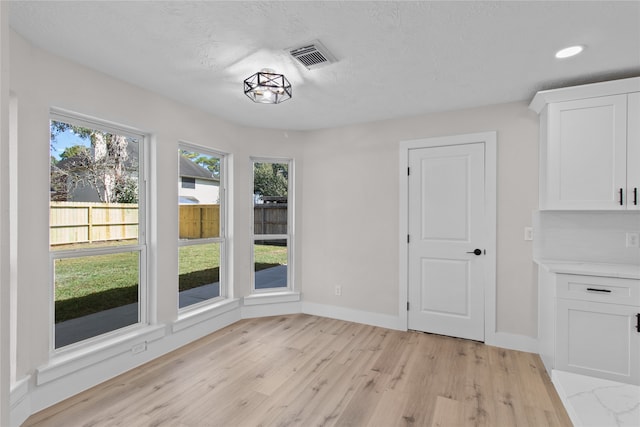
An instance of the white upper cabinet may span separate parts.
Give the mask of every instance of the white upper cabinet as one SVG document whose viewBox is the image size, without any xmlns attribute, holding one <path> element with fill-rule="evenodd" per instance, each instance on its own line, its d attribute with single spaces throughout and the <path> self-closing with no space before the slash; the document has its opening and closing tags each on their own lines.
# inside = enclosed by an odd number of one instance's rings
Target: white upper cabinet
<svg viewBox="0 0 640 427">
<path fill-rule="evenodd" d="M 548 127 L 546 207 L 552 209 L 611 209 L 620 207 L 620 198 L 624 196 L 624 189 L 626 185 L 626 155 L 627 95 L 622 95 L 612 96 L 554 103 L 549 105 Z"/>
<path fill-rule="evenodd" d="M 540 114 L 540 209 L 557 210 L 619 210 L 640 208 L 640 81 L 640 77 L 609 82 L 539 92 L 529 106 Z"/>
<path fill-rule="evenodd" d="M 636 92 L 628 95 L 627 152 L 627 196 L 626 205 L 628 209 L 633 209 L 640 210 L 640 92 Z"/>
</svg>

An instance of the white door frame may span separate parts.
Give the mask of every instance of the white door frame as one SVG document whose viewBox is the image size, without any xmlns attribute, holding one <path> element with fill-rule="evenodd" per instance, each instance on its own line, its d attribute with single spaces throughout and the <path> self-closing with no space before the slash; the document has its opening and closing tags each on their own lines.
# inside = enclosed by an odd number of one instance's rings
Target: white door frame
<svg viewBox="0 0 640 427">
<path fill-rule="evenodd" d="M 399 249 L 399 329 L 408 330 L 408 317 L 407 310 L 409 278 L 408 269 L 408 244 L 407 240 L 409 223 L 408 198 L 409 187 L 408 182 L 409 150 L 413 149 L 466 144 L 473 143 L 484 143 L 485 147 L 485 212 L 487 220 L 487 231 L 488 239 L 486 249 L 487 264 L 489 267 L 485 273 L 484 303 L 485 307 L 485 343 L 495 342 L 496 326 L 496 250 L 497 186 L 497 136 L 496 131 L 488 132 L 409 140 L 400 142 L 399 162 L 399 234 L 398 241 Z"/>
</svg>

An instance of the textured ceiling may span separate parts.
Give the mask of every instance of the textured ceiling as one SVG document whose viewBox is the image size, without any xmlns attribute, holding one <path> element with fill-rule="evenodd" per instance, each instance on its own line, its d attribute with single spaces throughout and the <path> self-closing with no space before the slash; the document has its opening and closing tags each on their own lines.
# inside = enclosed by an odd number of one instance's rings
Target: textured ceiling
<svg viewBox="0 0 640 427">
<path fill-rule="evenodd" d="M 538 90 L 640 74 L 640 2 L 589 1 L 515 2 L 397 2 L 341 1 L 327 2 L 99 1 L 15 1 L 10 6 L 10 26 L 38 47 L 242 125 L 286 129 L 315 129 L 528 99 Z M 262 68 L 271 68 L 286 75 L 293 85 L 293 99 L 278 105 L 253 104 L 242 92 L 242 80 Z M 338 62 L 311 72 L 293 60 L 285 50 L 318 38 L 337 58 Z M 562 61 L 553 58 L 556 49 L 580 43 L 588 47 L 582 55 Z"/>
</svg>

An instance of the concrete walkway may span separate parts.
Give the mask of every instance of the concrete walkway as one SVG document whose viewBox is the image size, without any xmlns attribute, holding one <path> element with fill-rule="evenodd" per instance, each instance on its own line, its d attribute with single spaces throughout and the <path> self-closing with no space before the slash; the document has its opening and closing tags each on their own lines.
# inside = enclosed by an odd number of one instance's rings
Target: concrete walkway
<svg viewBox="0 0 640 427">
<path fill-rule="evenodd" d="M 55 324 L 55 349 L 86 339 L 122 328 L 138 322 L 138 304 L 134 303 L 122 306 Z M 287 279 L 287 265 L 283 265 L 255 272 L 256 289 L 286 287 Z M 219 282 L 186 290 L 179 293 L 179 309 L 219 296 Z"/>
<path fill-rule="evenodd" d="M 262 270 L 255 273 L 255 285 L 256 289 L 276 288 L 283 287 L 287 287 L 287 265 L 280 265 L 278 266 Z"/>
</svg>

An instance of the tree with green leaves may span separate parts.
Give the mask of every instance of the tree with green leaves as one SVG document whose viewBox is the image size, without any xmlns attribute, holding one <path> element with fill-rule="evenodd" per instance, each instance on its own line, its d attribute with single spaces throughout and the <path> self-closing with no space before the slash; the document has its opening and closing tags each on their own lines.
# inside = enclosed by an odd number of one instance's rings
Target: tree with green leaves
<svg viewBox="0 0 640 427">
<path fill-rule="evenodd" d="M 287 196 L 288 186 L 288 164 L 284 163 L 254 163 L 254 196 L 261 198 L 265 196 Z"/>
<path fill-rule="evenodd" d="M 201 153 L 192 152 L 187 150 L 181 149 L 180 154 L 195 163 L 207 169 L 212 173 L 212 177 L 219 178 L 220 176 L 220 159 L 216 157 L 201 154 Z"/>
<path fill-rule="evenodd" d="M 52 170 L 52 187 L 66 185 L 74 189 L 81 185 L 89 186 L 95 190 L 100 201 L 106 203 L 138 203 L 138 185 L 137 178 L 128 173 L 130 169 L 136 169 L 135 159 L 130 159 L 127 147 L 129 142 L 127 137 L 57 121 L 51 121 L 51 146 L 55 145 L 57 136 L 64 132 L 70 131 L 80 138 L 90 142 L 91 148 L 81 145 L 77 145 L 66 148 L 60 155 L 61 159 Z M 61 192 L 62 188 L 52 188 L 53 191 Z"/>
<path fill-rule="evenodd" d="M 81 145 L 76 145 L 65 148 L 60 155 L 60 160 L 66 160 L 75 156 L 90 155 L 88 147 Z"/>
</svg>

